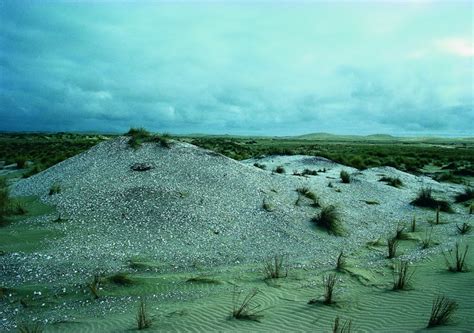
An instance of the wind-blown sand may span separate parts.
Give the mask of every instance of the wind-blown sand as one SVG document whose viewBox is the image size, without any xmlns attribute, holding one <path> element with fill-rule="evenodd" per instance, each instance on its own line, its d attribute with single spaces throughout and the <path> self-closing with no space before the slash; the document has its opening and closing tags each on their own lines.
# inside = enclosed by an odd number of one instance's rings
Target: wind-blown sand
<svg viewBox="0 0 474 333">
<path fill-rule="evenodd" d="M 438 183 L 426 177 L 419 177 L 387 167 L 358 171 L 321 158 L 306 156 L 270 156 L 241 163 L 191 145 L 177 142 L 169 149 L 149 143 L 137 150 L 129 148 L 126 137 L 100 144 L 37 175 L 18 182 L 11 191 L 16 196 L 38 196 L 43 202 L 53 205 L 66 221 L 53 224 L 54 214 L 19 222 L 22 227 L 41 228 L 61 235 L 44 241 L 40 249 L 32 252 L 12 252 L 0 257 L 2 285 L 16 291 L 1 300 L 4 304 L 2 327 L 10 329 L 18 318 L 34 316 L 54 322 L 65 321 L 46 326 L 47 331 L 80 331 L 109 332 L 126 331 L 133 328 L 137 297 L 147 295 L 150 312 L 156 317 L 154 329 L 171 331 L 329 331 L 336 315 L 354 320 L 354 329 L 364 331 L 414 331 L 426 326 L 433 297 L 441 292 L 457 300 L 460 306 L 454 323 L 441 330 L 468 331 L 474 327 L 473 319 L 468 315 L 474 307 L 473 273 L 447 273 L 441 254 L 463 237 L 465 243 L 472 243 L 472 235 L 457 236 L 456 225 L 473 220 L 463 205 L 454 205 L 455 214 L 441 214 L 442 221 L 450 222 L 433 227 L 433 238 L 438 244 L 422 250 L 418 242 L 431 227 L 426 220 L 434 218 L 434 211 L 416 208 L 409 204 L 422 186 L 431 186 L 436 197 L 452 201 L 452 197 L 463 190 L 462 186 Z M 392 237 L 400 221 L 408 224 L 415 214 L 418 221 L 419 231 L 410 235 L 413 240 L 402 241 L 400 258 L 410 260 L 417 267 L 412 290 L 399 292 L 390 291 L 392 261 L 386 258 L 386 246 L 367 246 L 367 242 Z M 295 205 L 298 195 L 295 189 L 307 186 L 318 195 L 323 206 L 333 204 L 337 206 L 348 234 L 343 237 L 336 237 L 314 227 L 309 219 L 321 210 L 311 206 L 308 198 Z M 235 288 L 247 291 L 253 288 L 261 290 L 257 300 L 265 310 L 261 323 L 227 319 L 232 308 L 232 295 Z M 343 249 L 349 262 L 347 272 L 339 273 L 340 283 L 336 306 L 308 305 L 308 300 L 322 294 L 321 276 L 333 269 L 336 256 Z M 104 283 L 100 299 L 92 300 L 85 286 L 93 274 L 100 273 L 106 276 L 120 271 L 129 273 L 135 283 L 129 287 Z M 289 276 L 269 283 L 262 280 L 262 262 L 281 253 L 290 265 Z M 37 289 L 45 289 L 42 296 L 31 297 L 39 303 L 29 308 L 19 306 L 19 294 L 33 293 Z M 220 284 L 189 283 L 186 279 L 203 274 L 213 276 Z M 399 177 L 405 185 L 396 189 L 378 181 L 381 176 Z M 309 177 L 292 176 L 294 169 L 300 172 L 305 168 L 325 171 Z M 352 183 L 342 184 L 338 176 L 342 169 L 352 173 Z M 154 167 L 147 171 L 132 171 L 130 167 L 137 163 L 146 163 Z M 48 191 L 53 184 L 61 185 L 61 193 L 49 196 Z M 280 164 L 286 168 L 287 174 L 277 174 L 270 171 Z M 252 166 L 256 162 L 267 165 L 267 171 Z M 263 208 L 264 201 L 272 208 L 268 211 Z"/>
</svg>

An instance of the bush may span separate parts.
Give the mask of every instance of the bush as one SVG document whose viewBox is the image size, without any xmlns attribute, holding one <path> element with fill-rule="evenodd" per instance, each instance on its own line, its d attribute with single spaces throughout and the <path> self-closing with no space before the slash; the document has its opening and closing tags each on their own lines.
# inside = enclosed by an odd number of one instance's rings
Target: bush
<svg viewBox="0 0 474 333">
<path fill-rule="evenodd" d="M 351 181 L 350 175 L 347 171 L 343 170 L 340 172 L 340 176 L 342 183 L 350 183 Z"/>
<path fill-rule="evenodd" d="M 338 236 L 342 236 L 345 231 L 344 229 L 338 213 L 336 207 L 332 205 L 323 207 L 321 211 L 317 216 L 313 217 L 312 222 L 316 224 L 317 226 L 326 230 L 330 234 Z"/>
<path fill-rule="evenodd" d="M 448 212 L 452 212 L 452 209 L 447 201 L 439 200 L 434 199 L 432 196 L 432 189 L 430 188 L 421 188 L 417 196 L 411 203 L 411 204 L 416 206 L 434 209 L 438 209 L 438 207 L 441 211 Z"/>
</svg>

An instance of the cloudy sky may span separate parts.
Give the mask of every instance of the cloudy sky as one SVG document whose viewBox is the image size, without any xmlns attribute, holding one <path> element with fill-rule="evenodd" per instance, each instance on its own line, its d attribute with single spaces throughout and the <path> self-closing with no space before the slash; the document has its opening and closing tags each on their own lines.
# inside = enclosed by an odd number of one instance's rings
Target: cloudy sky
<svg viewBox="0 0 474 333">
<path fill-rule="evenodd" d="M 0 130 L 93 131 L 125 131 L 131 126 L 143 126 L 151 130 L 175 133 L 213 133 L 287 135 L 320 132 L 347 134 L 387 133 L 397 135 L 433 135 L 474 136 L 473 83 L 473 1 L 407 1 L 283 2 L 271 1 L 249 2 L 149 2 L 78 1 L 70 2 L 0 1 Z"/>
</svg>

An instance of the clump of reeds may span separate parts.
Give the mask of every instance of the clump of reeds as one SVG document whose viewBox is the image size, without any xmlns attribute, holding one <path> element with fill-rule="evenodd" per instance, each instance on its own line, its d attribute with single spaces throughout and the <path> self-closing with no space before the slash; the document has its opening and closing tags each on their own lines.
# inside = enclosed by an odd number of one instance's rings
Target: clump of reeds
<svg viewBox="0 0 474 333">
<path fill-rule="evenodd" d="M 417 197 L 410 203 L 416 206 L 435 209 L 439 208 L 441 211 L 448 212 L 452 212 L 452 209 L 450 205 L 447 201 L 439 200 L 433 198 L 432 193 L 432 188 L 426 188 L 422 187 L 419 191 Z"/>
<path fill-rule="evenodd" d="M 260 304 L 253 303 L 253 300 L 259 292 L 257 288 L 248 293 L 245 297 L 242 302 L 239 302 L 240 298 L 241 292 L 237 292 L 234 289 L 233 298 L 233 304 L 232 317 L 239 320 L 248 320 L 255 321 L 259 322 L 262 317 L 264 316 L 260 313 L 264 310 L 262 309 L 259 310 Z"/>
<path fill-rule="evenodd" d="M 452 250 L 449 251 L 448 254 L 444 253 L 445 260 L 449 271 L 454 272 L 464 272 L 468 271 L 466 260 L 467 255 L 469 248 L 468 244 L 467 246 L 466 244 L 464 251 L 461 250 L 459 241 L 455 244 L 454 255 Z"/>
<path fill-rule="evenodd" d="M 336 269 L 337 271 L 341 271 L 345 270 L 346 264 L 346 262 L 344 254 L 342 250 L 341 250 L 336 260 Z"/>
<path fill-rule="evenodd" d="M 431 313 L 428 323 L 427 327 L 429 328 L 437 326 L 444 325 L 450 320 L 452 316 L 455 312 L 457 310 L 458 306 L 457 302 L 448 298 L 444 296 L 438 296 L 433 302 Z"/>
<path fill-rule="evenodd" d="M 390 238 L 387 240 L 387 244 L 388 254 L 387 258 L 391 259 L 396 257 L 396 254 L 399 243 L 399 240 L 395 238 Z"/>
<path fill-rule="evenodd" d="M 461 226 L 457 225 L 456 226 L 459 233 L 463 235 L 466 234 L 470 233 L 472 229 L 472 226 L 468 223 L 464 222 Z"/>
<path fill-rule="evenodd" d="M 428 230 L 425 231 L 425 235 L 423 239 L 422 240 L 422 248 L 425 249 L 429 248 L 431 246 L 432 242 L 432 238 L 433 226 L 428 233 Z"/>
<path fill-rule="evenodd" d="M 346 320 L 343 322 L 342 323 L 339 316 L 335 316 L 337 317 L 335 318 L 332 330 L 333 333 L 348 333 L 352 332 L 352 320 Z"/>
<path fill-rule="evenodd" d="M 416 217 L 414 214 L 411 224 L 411 230 L 412 234 L 414 232 L 416 232 Z"/>
<path fill-rule="evenodd" d="M 341 170 L 340 175 L 340 176 L 342 183 L 349 183 L 351 182 L 351 178 L 349 173 L 347 171 L 343 170 Z"/>
<path fill-rule="evenodd" d="M 264 273 L 265 279 L 276 279 L 280 278 L 287 277 L 288 273 L 288 267 L 284 268 L 284 257 L 279 255 L 275 255 L 272 259 L 267 260 L 264 265 Z"/>
<path fill-rule="evenodd" d="M 394 272 L 394 277 L 393 290 L 406 290 L 409 286 L 412 278 L 414 274 L 414 271 L 410 272 L 409 265 L 410 264 L 406 261 L 400 261 L 396 266 Z"/>
<path fill-rule="evenodd" d="M 93 279 L 88 285 L 88 287 L 95 299 L 98 299 L 99 297 L 99 291 L 101 280 L 101 279 L 100 275 L 96 274 L 97 275 L 94 275 Z"/>
<path fill-rule="evenodd" d="M 137 329 L 140 330 L 146 329 L 152 326 L 152 320 L 149 315 L 147 309 L 145 301 L 141 300 L 138 307 L 136 318 Z"/>
</svg>

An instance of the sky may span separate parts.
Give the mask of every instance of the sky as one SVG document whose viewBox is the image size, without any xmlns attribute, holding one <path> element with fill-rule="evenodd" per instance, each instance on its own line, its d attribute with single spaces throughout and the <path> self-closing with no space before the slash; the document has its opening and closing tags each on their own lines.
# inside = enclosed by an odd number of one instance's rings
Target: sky
<svg viewBox="0 0 474 333">
<path fill-rule="evenodd" d="M 144 127 L 150 130 L 177 134 L 194 133 L 250 135 L 294 135 L 317 132 L 362 135 L 380 133 L 400 135 L 474 136 L 473 77 L 473 1 L 306 1 L 302 2 L 264 1 L 153 2 L 149 1 L 0 1 L 0 131 L 80 131 L 125 132 L 131 127 Z"/>
</svg>

